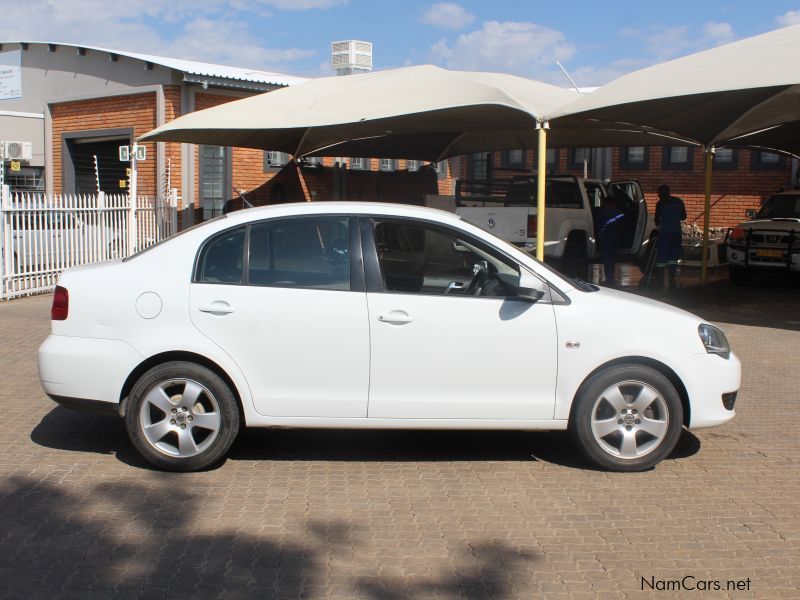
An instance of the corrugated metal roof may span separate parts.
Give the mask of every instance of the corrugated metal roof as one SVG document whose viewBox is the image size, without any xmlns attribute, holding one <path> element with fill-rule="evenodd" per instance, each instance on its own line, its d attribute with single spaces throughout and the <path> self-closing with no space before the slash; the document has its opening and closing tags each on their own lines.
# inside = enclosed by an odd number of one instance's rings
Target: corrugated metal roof
<svg viewBox="0 0 800 600">
<path fill-rule="evenodd" d="M 192 75 L 228 79 L 232 80 L 284 86 L 294 85 L 307 81 L 307 78 L 265 71 L 172 58 L 78 44 L 55 42 L 33 41 L 0 41 L 1 45 L 26 43 L 31 44 L 54 44 L 58 46 L 77 48 L 113 54 L 156 64 Z"/>
</svg>

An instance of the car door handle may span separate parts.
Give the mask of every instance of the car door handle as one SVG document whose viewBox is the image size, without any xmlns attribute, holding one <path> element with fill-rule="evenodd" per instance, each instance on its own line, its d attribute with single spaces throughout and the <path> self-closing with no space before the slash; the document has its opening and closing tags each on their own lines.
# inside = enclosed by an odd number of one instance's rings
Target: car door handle
<svg viewBox="0 0 800 600">
<path fill-rule="evenodd" d="M 378 318 L 379 321 L 395 325 L 400 325 L 409 323 L 413 321 L 413 320 L 405 311 L 395 310 L 390 312 L 386 315 L 379 315 Z"/>
<path fill-rule="evenodd" d="M 218 316 L 222 316 L 233 313 L 234 309 L 227 302 L 221 301 L 216 301 L 208 305 L 199 307 L 198 310 L 201 312 L 207 313 Z"/>
</svg>

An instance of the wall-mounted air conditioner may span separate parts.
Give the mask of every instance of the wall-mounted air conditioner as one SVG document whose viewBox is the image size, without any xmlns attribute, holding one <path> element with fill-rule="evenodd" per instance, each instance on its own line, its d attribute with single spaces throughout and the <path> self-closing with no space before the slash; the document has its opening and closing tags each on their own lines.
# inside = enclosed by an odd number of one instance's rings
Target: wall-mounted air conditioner
<svg viewBox="0 0 800 600">
<path fill-rule="evenodd" d="M 3 151 L 3 158 L 6 160 L 32 160 L 32 142 L 14 141 L 6 141 L 1 144 L 4 146 Z"/>
</svg>

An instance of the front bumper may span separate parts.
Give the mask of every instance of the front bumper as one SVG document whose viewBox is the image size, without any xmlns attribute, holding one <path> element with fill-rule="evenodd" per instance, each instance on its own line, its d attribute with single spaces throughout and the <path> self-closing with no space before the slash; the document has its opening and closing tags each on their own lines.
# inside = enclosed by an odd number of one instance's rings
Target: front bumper
<svg viewBox="0 0 800 600">
<path fill-rule="evenodd" d="M 103 404 L 108 404 L 108 412 L 116 411 L 119 403 L 121 391 L 128 376 L 144 358 L 125 342 L 116 340 L 50 335 L 39 348 L 38 359 L 39 377 L 44 390 L 54 401 L 76 408 L 90 408 L 95 412 L 103 412 Z"/>
<path fill-rule="evenodd" d="M 690 414 L 689 429 L 698 429 L 720 425 L 732 419 L 735 415 L 735 410 L 728 410 L 723 403 L 731 397 L 727 395 L 739 391 L 741 384 L 741 361 L 732 352 L 728 360 L 713 354 L 695 354 L 683 366 L 682 380 L 686 386 L 690 404 Z"/>
<path fill-rule="evenodd" d="M 783 248 L 753 246 L 749 248 L 737 246 L 727 246 L 727 257 L 729 266 L 744 268 L 771 270 L 790 270 L 794 272 L 800 272 L 800 254 L 796 253 L 787 254 L 787 250 Z M 766 253 L 773 254 L 775 256 L 761 256 Z"/>
</svg>

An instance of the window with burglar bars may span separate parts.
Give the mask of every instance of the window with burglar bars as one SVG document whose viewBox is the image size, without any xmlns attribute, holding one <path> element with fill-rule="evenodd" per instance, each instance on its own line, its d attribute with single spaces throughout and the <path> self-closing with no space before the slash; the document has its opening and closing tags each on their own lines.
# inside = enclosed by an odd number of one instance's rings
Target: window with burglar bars
<svg viewBox="0 0 800 600">
<path fill-rule="evenodd" d="M 360 157 L 352 157 L 349 161 L 349 168 L 356 170 L 364 170 L 368 168 L 368 162 L 366 158 Z"/>
</svg>

